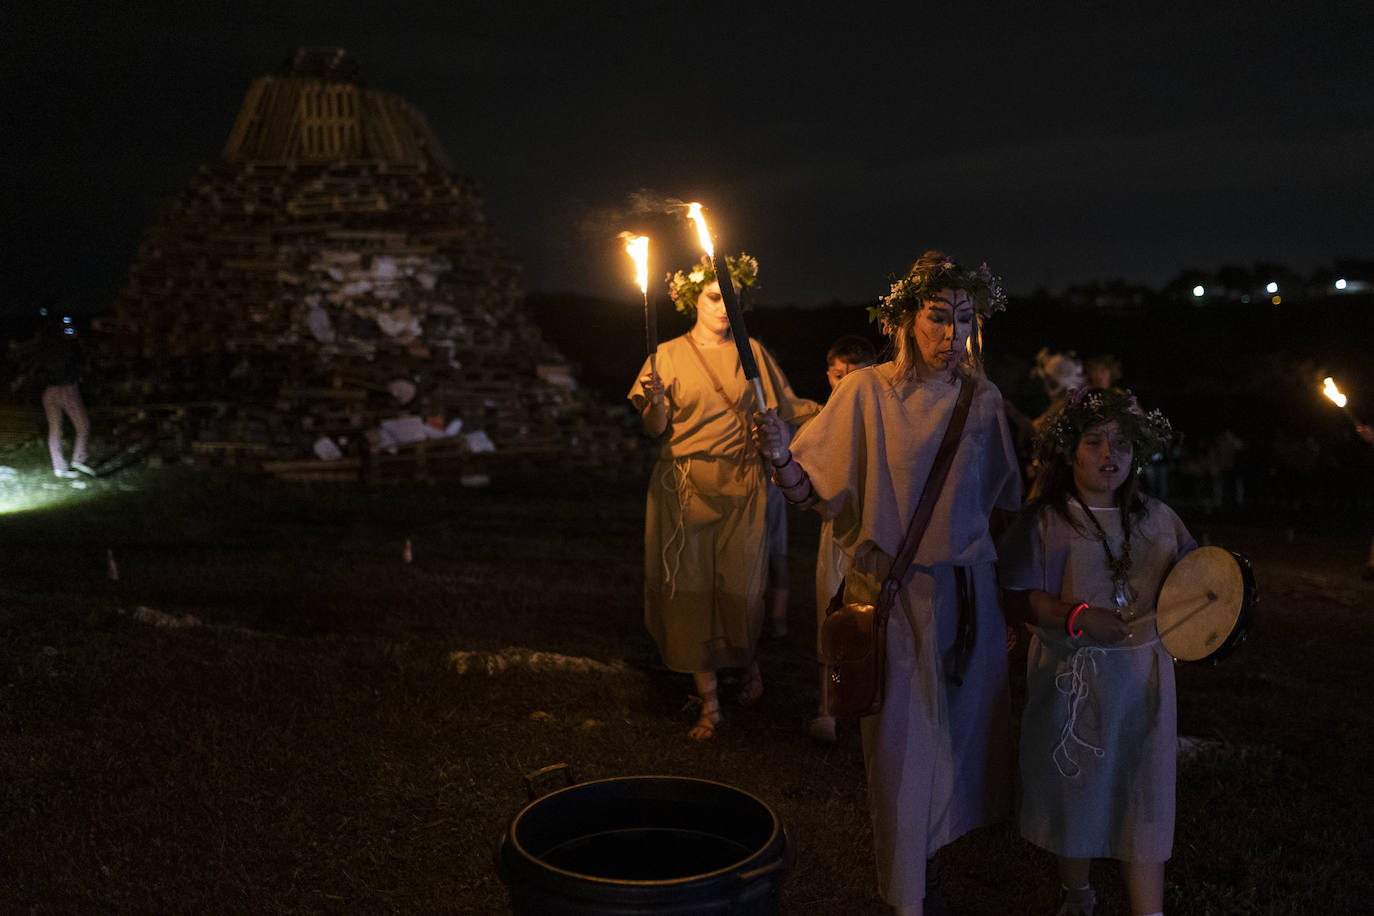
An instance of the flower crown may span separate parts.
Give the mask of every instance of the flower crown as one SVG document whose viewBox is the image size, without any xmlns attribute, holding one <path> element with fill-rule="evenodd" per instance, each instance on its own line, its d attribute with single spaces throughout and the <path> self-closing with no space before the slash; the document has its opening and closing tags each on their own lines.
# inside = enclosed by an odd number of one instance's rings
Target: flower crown
<svg viewBox="0 0 1374 916">
<path fill-rule="evenodd" d="M 1166 417 L 1157 409 L 1147 413 L 1141 410 L 1132 392 L 1114 389 L 1076 388 L 1070 392 L 1066 401 L 1047 418 L 1036 439 L 1035 458 L 1043 464 L 1057 457 L 1072 463 L 1078 443 L 1085 429 L 1115 421 L 1119 424 L 1123 434 L 1130 440 L 1133 448 L 1133 463 L 1137 472 L 1141 472 L 1151 463 L 1160 458 L 1174 437 L 1172 426 Z"/>
<path fill-rule="evenodd" d="M 670 297 L 678 311 L 693 319 L 696 315 L 696 303 L 704 287 L 717 279 L 711 257 L 703 255 L 701 261 L 687 272 L 680 270 L 666 276 Z M 757 281 L 758 261 L 742 251 L 737 257 L 726 256 L 726 264 L 735 285 L 741 290 L 754 286 Z M 743 308 L 743 295 L 740 302 Z"/>
<path fill-rule="evenodd" d="M 905 313 L 918 311 L 924 302 L 934 298 L 942 290 L 960 290 L 969 293 L 978 314 L 985 317 L 1005 309 L 1007 300 L 999 278 L 992 274 L 985 261 L 977 270 L 967 270 L 949 255 L 940 255 L 935 264 L 925 263 L 924 257 L 914 265 L 905 277 L 893 283 L 889 294 L 867 309 L 870 321 L 879 321 L 885 330 L 895 328 Z"/>
</svg>

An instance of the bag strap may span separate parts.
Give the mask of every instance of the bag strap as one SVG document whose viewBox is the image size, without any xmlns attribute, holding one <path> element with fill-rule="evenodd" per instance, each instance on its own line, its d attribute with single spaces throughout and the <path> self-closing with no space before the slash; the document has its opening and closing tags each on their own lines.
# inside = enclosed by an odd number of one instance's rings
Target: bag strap
<svg viewBox="0 0 1374 916">
<path fill-rule="evenodd" d="M 719 379 L 709 365 L 690 331 L 685 336 L 689 343 L 693 353 L 697 358 L 716 391 L 729 409 L 740 421 L 744 429 L 746 440 L 748 439 L 750 426 L 745 411 L 729 397 Z"/>
<path fill-rule="evenodd" d="M 736 406 L 726 393 L 723 386 L 705 359 L 690 331 L 684 335 L 714 388 L 723 400 L 732 410 L 736 410 Z"/>
<path fill-rule="evenodd" d="M 931 517 L 935 505 L 946 478 L 967 418 L 976 384 L 967 378 L 963 378 L 959 395 L 910 525 L 887 576 L 877 603 L 877 609 L 883 621 L 901 585 L 901 581 L 915 556 Z"/>
</svg>

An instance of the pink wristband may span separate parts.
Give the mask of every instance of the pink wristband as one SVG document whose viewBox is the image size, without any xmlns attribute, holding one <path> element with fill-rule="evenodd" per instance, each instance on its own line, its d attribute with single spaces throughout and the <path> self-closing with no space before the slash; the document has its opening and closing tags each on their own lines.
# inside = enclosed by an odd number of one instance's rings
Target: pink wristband
<svg viewBox="0 0 1374 916">
<path fill-rule="evenodd" d="M 1074 630 L 1074 622 L 1079 613 L 1089 608 L 1089 604 L 1084 602 L 1077 605 L 1069 615 L 1066 620 L 1066 628 L 1070 637 L 1076 638 L 1082 635 L 1084 631 L 1080 628 L 1076 633 Z"/>
</svg>

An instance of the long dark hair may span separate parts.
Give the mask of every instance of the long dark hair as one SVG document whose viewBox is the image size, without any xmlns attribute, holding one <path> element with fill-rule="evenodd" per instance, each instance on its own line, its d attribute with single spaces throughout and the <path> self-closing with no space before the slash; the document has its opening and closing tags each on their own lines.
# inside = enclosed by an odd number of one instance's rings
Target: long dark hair
<svg viewBox="0 0 1374 916">
<path fill-rule="evenodd" d="M 1131 392 L 1114 389 L 1081 388 L 1070 391 L 1065 401 L 1038 424 L 1035 456 L 1040 469 L 1032 488 L 1031 502 L 1052 507 L 1077 530 L 1082 531 L 1067 511 L 1070 496 L 1082 501 L 1074 482 L 1073 467 L 1078 447 L 1085 430 L 1115 422 L 1131 443 L 1133 451 L 1127 478 L 1113 496 L 1122 512 L 1123 531 L 1129 535 L 1132 518 L 1141 519 L 1147 510 L 1140 486 L 1139 473 L 1144 466 L 1161 456 L 1174 436 L 1171 425 L 1159 410 L 1143 411 Z"/>
<path fill-rule="evenodd" d="M 1029 505 L 1050 508 L 1082 535 L 1092 537 L 1095 533 L 1084 528 L 1080 519 L 1076 519 L 1068 509 L 1071 497 L 1086 508 L 1086 503 L 1078 491 L 1074 480 L 1072 462 L 1061 454 L 1054 454 L 1044 461 L 1032 485 Z M 1114 494 L 1116 507 L 1120 509 L 1124 536 L 1129 536 L 1133 522 L 1139 522 L 1147 513 L 1147 506 L 1136 468 L 1133 461 L 1126 479 Z M 1072 448 L 1077 448 L 1077 440 Z"/>
</svg>

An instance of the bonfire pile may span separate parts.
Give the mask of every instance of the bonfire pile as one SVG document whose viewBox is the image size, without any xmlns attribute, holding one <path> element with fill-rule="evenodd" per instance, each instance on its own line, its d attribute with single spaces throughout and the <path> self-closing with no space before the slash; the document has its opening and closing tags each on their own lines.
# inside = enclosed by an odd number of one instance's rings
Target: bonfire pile
<svg viewBox="0 0 1374 916">
<path fill-rule="evenodd" d="M 520 297 L 517 263 L 486 225 L 475 184 L 453 172 L 418 114 L 394 96 L 295 72 L 255 82 L 222 161 L 204 168 L 146 236 L 111 316 L 98 321 L 92 349 L 108 401 L 125 436 L 144 436 L 172 454 L 195 455 L 201 464 L 261 467 L 279 475 L 319 477 L 479 475 L 489 461 L 558 462 L 603 469 L 640 461 L 644 450 L 627 428 L 624 406 L 607 406 L 577 389 L 571 370 L 529 319 Z M 346 149 L 321 150 L 311 112 L 356 112 L 336 136 L 363 138 Z M 298 123 L 265 130 L 271 117 L 295 118 Z M 397 133 L 379 140 L 379 123 Z"/>
</svg>

